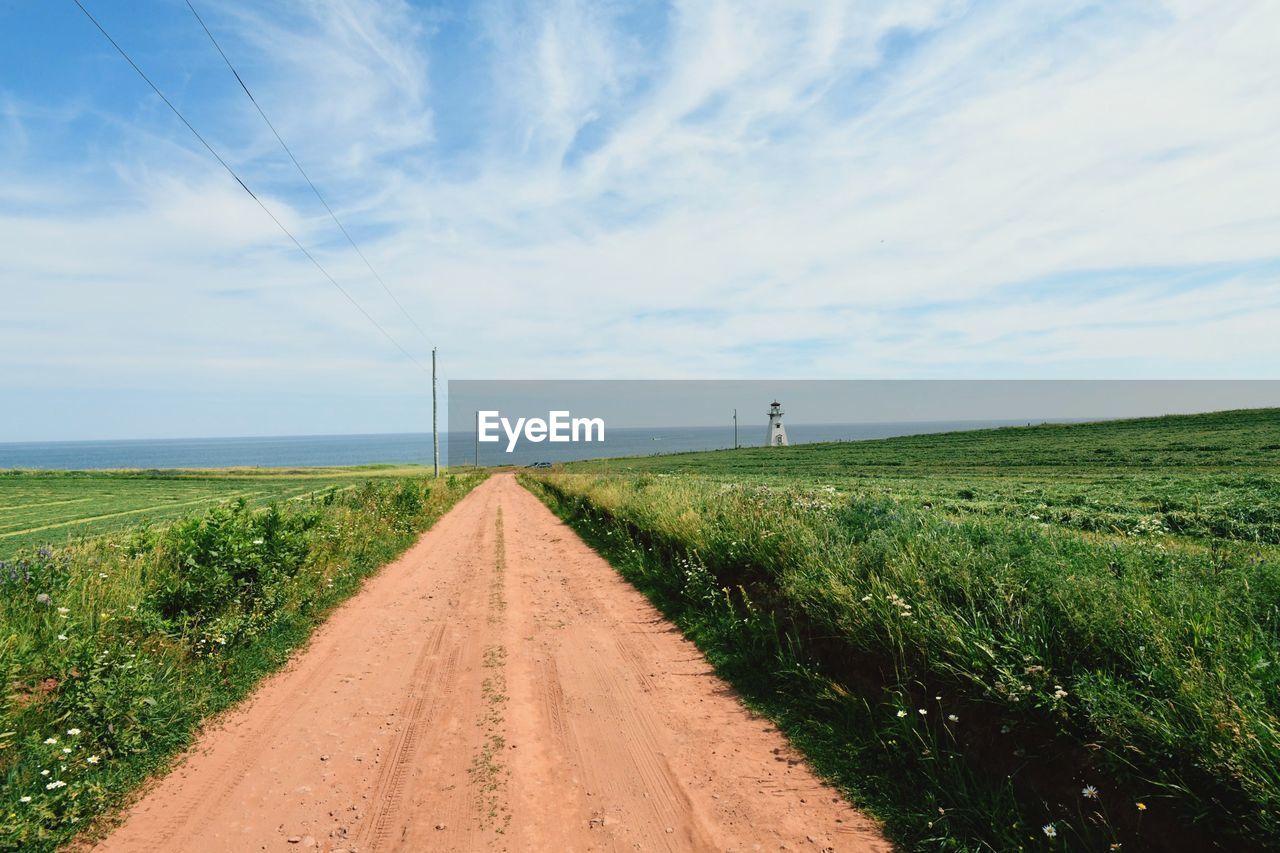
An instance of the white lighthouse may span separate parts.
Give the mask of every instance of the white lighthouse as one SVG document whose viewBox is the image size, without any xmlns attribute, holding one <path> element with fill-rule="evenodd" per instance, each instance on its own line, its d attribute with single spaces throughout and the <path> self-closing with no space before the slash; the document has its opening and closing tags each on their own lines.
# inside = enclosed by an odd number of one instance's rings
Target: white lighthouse
<svg viewBox="0 0 1280 853">
<path fill-rule="evenodd" d="M 767 442 L 768 446 L 788 446 L 788 441 L 782 418 L 783 414 L 779 402 L 775 401 L 771 405 L 769 412 L 769 420 Z"/>
</svg>

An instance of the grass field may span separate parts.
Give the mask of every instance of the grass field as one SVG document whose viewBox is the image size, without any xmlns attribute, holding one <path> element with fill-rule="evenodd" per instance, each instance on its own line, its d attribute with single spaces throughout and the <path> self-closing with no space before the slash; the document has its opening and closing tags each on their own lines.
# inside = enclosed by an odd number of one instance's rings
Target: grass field
<svg viewBox="0 0 1280 853">
<path fill-rule="evenodd" d="M 1092 424 L 1005 429 L 843 444 L 743 450 L 578 463 L 550 472 L 525 472 L 522 477 L 688 632 L 756 707 L 779 721 L 821 769 L 879 817 L 908 849 L 1270 849 L 1280 826 L 1280 409 Z"/>
<path fill-rule="evenodd" d="M 162 471 L 61 472 L 55 471 L 0 471 L 0 560 L 35 545 L 60 545 L 81 538 L 173 519 L 203 507 L 244 499 L 251 506 L 262 506 L 271 502 L 302 499 L 334 489 L 349 489 L 365 480 L 423 476 L 423 468 L 408 466 L 366 466 L 328 469 L 241 469 Z"/>
<path fill-rule="evenodd" d="M 576 463 L 566 466 L 566 471 L 680 474 L 737 483 L 751 482 L 825 486 L 937 508 L 954 514 L 1001 515 L 1087 530 L 1123 534 L 1153 525 L 1184 536 L 1280 543 L 1280 408 L 1084 424 L 1054 425 L 913 436 L 884 440 L 680 454 Z"/>
</svg>

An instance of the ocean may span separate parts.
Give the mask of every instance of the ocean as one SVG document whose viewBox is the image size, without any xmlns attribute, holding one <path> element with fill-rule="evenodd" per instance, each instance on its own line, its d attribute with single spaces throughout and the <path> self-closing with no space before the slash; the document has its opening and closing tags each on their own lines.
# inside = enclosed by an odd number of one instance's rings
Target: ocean
<svg viewBox="0 0 1280 853">
<path fill-rule="evenodd" d="M 147 469 L 249 467 L 317 467 L 388 463 L 432 464 L 431 434 L 394 434 L 114 440 L 0 443 L 0 468 L 78 470 L 125 468 Z M 507 443 L 482 445 L 480 453 L 481 465 L 526 465 L 536 462 L 560 462 L 592 458 L 632 456 L 730 448 L 734 441 L 732 425 L 721 427 L 608 428 L 605 443 L 531 444 L 522 440 L 512 453 L 503 452 Z M 1026 424 L 1026 421 L 950 421 L 813 425 L 786 424 L 791 444 L 860 440 Z M 442 433 L 441 464 L 472 464 L 475 459 L 475 433 Z M 758 446 L 764 443 L 765 426 L 752 423 L 750 428 L 740 426 L 738 435 L 741 446 Z"/>
</svg>

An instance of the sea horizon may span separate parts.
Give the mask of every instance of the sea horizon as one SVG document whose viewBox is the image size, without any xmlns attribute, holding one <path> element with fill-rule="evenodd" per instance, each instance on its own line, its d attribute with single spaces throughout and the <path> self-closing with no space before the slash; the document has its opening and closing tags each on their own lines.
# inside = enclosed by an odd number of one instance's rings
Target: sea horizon
<svg viewBox="0 0 1280 853">
<path fill-rule="evenodd" d="M 428 432 L 103 439 L 0 442 L 0 470 L 198 469 L 240 467 L 335 467 L 380 464 L 432 464 L 432 434 Z M 735 441 L 732 424 L 724 426 L 609 427 L 604 442 L 592 444 L 521 444 L 511 453 L 504 452 L 505 443 L 481 445 L 479 463 L 486 466 L 511 465 L 730 449 Z M 1091 418 L 1023 418 L 1019 419 L 972 419 L 838 423 L 787 423 L 791 444 L 853 441 L 1047 423 L 1079 423 Z M 475 463 L 475 432 L 440 432 L 441 463 L 456 466 Z M 739 425 L 737 433 L 739 447 L 764 446 L 765 424 Z"/>
</svg>

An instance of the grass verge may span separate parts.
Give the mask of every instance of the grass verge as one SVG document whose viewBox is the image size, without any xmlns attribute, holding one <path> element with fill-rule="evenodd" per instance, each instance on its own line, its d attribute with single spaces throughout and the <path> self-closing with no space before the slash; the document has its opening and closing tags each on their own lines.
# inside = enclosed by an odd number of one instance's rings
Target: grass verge
<svg viewBox="0 0 1280 853">
<path fill-rule="evenodd" d="M 35 851 L 54 849 L 124 802 L 131 791 L 191 743 L 201 721 L 246 696 L 263 676 L 280 667 L 336 606 L 358 590 L 363 580 L 405 550 L 425 530 L 484 478 L 474 473 L 440 480 L 381 480 L 256 510 L 243 500 L 185 517 L 165 527 L 109 535 L 62 549 L 27 552 L 0 567 L 0 780 L 0 811 L 5 817 L 0 849 Z"/>
</svg>

